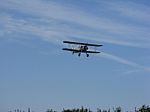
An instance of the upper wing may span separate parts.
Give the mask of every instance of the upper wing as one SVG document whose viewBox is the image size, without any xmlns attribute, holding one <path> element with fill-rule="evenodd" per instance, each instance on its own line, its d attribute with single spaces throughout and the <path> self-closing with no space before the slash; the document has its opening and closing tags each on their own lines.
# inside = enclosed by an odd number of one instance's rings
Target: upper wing
<svg viewBox="0 0 150 112">
<path fill-rule="evenodd" d="M 104 45 L 94 44 L 85 43 L 75 42 L 67 41 L 63 41 L 63 43 L 74 44 L 83 45 L 92 46 L 99 47 Z"/>
</svg>

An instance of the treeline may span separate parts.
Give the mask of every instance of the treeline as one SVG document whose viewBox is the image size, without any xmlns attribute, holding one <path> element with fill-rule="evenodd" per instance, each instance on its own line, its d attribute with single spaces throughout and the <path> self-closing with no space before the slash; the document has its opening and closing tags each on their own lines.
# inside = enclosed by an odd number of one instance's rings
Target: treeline
<svg viewBox="0 0 150 112">
<path fill-rule="evenodd" d="M 64 109 L 60 112 L 93 112 L 95 111 L 93 111 L 89 108 L 84 108 L 83 106 L 80 108 L 66 109 L 62 108 Z M 145 105 L 140 106 L 142 107 L 136 108 L 134 110 L 130 111 L 125 111 L 128 112 L 150 112 L 150 107 Z M 103 109 L 97 108 L 97 111 L 96 112 L 123 112 L 121 107 L 119 107 L 115 108 L 111 109 L 113 110 L 109 109 Z M 26 111 L 23 110 L 23 111 L 19 109 L 15 109 L 14 111 L 7 111 L 10 112 L 26 112 Z M 52 109 L 48 109 L 45 111 L 43 112 L 59 112 Z M 36 112 L 37 111 L 31 111 L 29 107 L 27 112 Z"/>
<path fill-rule="evenodd" d="M 89 108 L 84 108 L 83 106 L 80 108 L 67 109 L 63 109 L 63 111 L 61 112 L 95 112 L 93 111 Z M 112 110 L 108 109 L 103 109 L 97 108 L 97 112 L 122 112 L 122 111 L 121 107 L 116 107 L 118 108 L 113 108 Z M 128 111 L 131 112 L 150 112 L 150 107 L 145 105 L 144 105 L 139 108 L 135 108 L 135 110 L 133 111 Z M 58 112 L 51 109 L 49 109 L 45 112 Z"/>
<path fill-rule="evenodd" d="M 93 112 L 95 111 L 93 111 L 89 108 L 84 108 L 83 106 L 80 108 L 67 109 L 63 109 L 63 111 L 61 112 Z M 115 107 L 117 108 L 113 108 L 111 111 L 109 107 L 109 109 L 103 109 L 97 108 L 97 111 L 96 112 L 122 112 L 122 111 L 121 107 Z M 130 111 L 129 112 L 150 112 L 150 107 L 145 105 L 140 106 L 142 107 L 136 108 L 134 109 L 136 110 Z M 45 112 L 58 112 L 53 110 L 53 109 L 47 109 L 47 111 Z M 129 111 L 125 111 L 127 112 Z"/>
</svg>

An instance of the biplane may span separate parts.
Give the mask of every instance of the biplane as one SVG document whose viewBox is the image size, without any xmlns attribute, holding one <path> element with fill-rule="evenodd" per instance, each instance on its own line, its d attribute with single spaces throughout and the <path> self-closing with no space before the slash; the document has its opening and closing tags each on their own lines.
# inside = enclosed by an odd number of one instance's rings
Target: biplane
<svg viewBox="0 0 150 112">
<path fill-rule="evenodd" d="M 70 45 L 76 45 L 76 47 L 72 46 L 70 47 L 72 48 L 64 48 L 61 50 L 69 51 L 73 53 L 71 54 L 78 53 L 78 56 L 82 55 L 81 54 L 81 53 L 85 53 L 88 58 L 89 56 L 89 54 L 92 53 L 101 53 L 98 51 L 96 51 L 96 47 L 100 47 L 104 45 L 94 44 L 85 43 L 77 42 L 67 41 L 63 41 L 63 43 L 66 43 Z M 89 47 L 95 47 L 95 50 L 89 50 Z"/>
</svg>

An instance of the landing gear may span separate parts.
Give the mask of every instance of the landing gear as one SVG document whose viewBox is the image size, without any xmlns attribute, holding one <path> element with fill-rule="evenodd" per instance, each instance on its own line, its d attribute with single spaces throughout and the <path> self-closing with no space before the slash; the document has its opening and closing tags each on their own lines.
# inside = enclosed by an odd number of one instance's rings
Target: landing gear
<svg viewBox="0 0 150 112">
<path fill-rule="evenodd" d="M 78 53 L 79 58 L 81 55 L 81 53 Z M 86 53 L 86 56 L 89 57 L 89 54 Z"/>
<path fill-rule="evenodd" d="M 89 57 L 89 54 L 86 54 L 87 57 Z"/>
</svg>

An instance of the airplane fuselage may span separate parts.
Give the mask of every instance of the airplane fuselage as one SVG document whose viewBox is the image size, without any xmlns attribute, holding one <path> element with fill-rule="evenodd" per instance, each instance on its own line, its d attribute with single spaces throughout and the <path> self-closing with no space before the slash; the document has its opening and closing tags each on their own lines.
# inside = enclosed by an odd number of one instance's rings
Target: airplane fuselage
<svg viewBox="0 0 150 112">
<path fill-rule="evenodd" d="M 85 46 L 79 46 L 78 50 L 80 50 L 78 52 L 74 51 L 71 53 L 75 54 L 73 53 L 78 53 L 78 56 L 80 56 L 82 52 L 87 54 L 87 57 L 90 55 L 85 52 L 88 50 L 88 46 L 84 45 Z"/>
<path fill-rule="evenodd" d="M 78 48 L 82 51 L 80 52 L 84 52 L 88 50 L 88 47 L 86 46 L 80 46 L 80 48 Z"/>
</svg>

